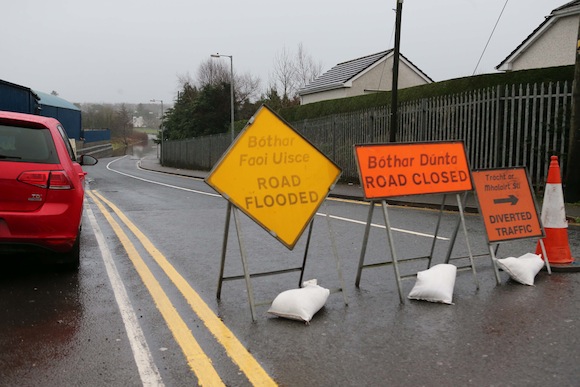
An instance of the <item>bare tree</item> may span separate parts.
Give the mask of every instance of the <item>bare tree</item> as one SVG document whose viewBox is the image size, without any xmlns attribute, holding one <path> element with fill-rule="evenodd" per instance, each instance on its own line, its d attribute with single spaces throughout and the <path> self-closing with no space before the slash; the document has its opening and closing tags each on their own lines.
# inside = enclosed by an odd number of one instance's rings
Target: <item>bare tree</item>
<svg viewBox="0 0 580 387">
<path fill-rule="evenodd" d="M 307 53 L 304 48 L 302 43 L 299 43 L 296 54 L 295 66 L 296 68 L 296 81 L 298 89 L 303 88 L 316 78 L 321 75 L 322 71 L 322 62 L 315 62 L 311 55 Z"/>
<path fill-rule="evenodd" d="M 282 51 L 277 53 L 274 59 L 273 70 L 271 76 L 271 83 L 275 84 L 278 91 L 284 99 L 290 99 L 294 96 L 296 89 L 296 67 L 290 53 L 283 47 Z"/>
<path fill-rule="evenodd" d="M 133 131 L 133 126 L 132 117 L 128 110 L 126 105 L 122 104 L 116 112 L 114 118 L 113 125 L 111 129 L 113 133 L 114 137 L 118 138 L 123 144 L 126 149 L 130 144 L 130 138 Z"/>
<path fill-rule="evenodd" d="M 186 74 L 179 74 L 177 75 L 178 81 L 178 90 L 182 90 L 186 85 L 194 85 L 195 83 L 189 72 L 184 73 Z"/>
<path fill-rule="evenodd" d="M 198 85 L 202 87 L 206 85 L 217 85 L 221 83 L 230 84 L 231 70 L 227 61 L 221 61 L 209 58 L 199 66 L 197 74 Z M 247 72 L 241 75 L 234 73 L 234 94 L 237 102 L 240 104 L 250 100 L 254 100 L 259 97 L 260 79 Z"/>
<path fill-rule="evenodd" d="M 247 101 L 254 101 L 260 97 L 260 79 L 252 75 L 248 72 L 243 74 L 239 76 L 235 76 L 235 80 L 234 84 L 236 97 L 240 103 Z"/>
<path fill-rule="evenodd" d="M 288 52 L 285 47 L 274 57 L 274 69 L 271 75 L 270 84 L 270 91 L 274 86 L 285 105 L 284 101 L 291 104 L 298 100 L 298 90 L 304 87 L 317 77 L 322 73 L 322 64 L 319 62 L 315 62 L 311 55 L 307 53 L 302 43 L 300 43 L 295 54 Z"/>
<path fill-rule="evenodd" d="M 230 83 L 230 69 L 227 65 L 225 61 L 221 61 L 210 58 L 208 58 L 200 64 L 197 73 L 197 84 L 201 87 L 208 85 L 216 85 L 220 83 Z"/>
</svg>

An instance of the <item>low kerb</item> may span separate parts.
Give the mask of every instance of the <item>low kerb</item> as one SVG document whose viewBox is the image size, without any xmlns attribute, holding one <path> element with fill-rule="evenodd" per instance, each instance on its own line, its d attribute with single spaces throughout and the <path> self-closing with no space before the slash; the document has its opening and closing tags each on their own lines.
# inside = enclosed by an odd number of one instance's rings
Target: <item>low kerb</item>
<svg viewBox="0 0 580 387">
<path fill-rule="evenodd" d="M 366 199 L 376 200 L 390 197 L 439 193 L 454 193 L 472 190 L 472 182 L 463 142 L 433 142 L 431 143 L 400 143 L 355 145 L 355 150 L 361 183 Z"/>
<path fill-rule="evenodd" d="M 206 182 L 234 205 L 260 225 L 287 247 L 292 249 L 308 224 L 340 176 L 341 169 L 267 107 L 262 106 L 206 178 Z"/>
</svg>

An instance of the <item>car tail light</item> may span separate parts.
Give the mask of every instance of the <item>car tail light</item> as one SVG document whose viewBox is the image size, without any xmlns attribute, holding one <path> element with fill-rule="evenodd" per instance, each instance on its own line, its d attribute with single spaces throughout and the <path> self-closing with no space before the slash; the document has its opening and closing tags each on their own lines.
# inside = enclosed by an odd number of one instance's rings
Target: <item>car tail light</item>
<svg viewBox="0 0 580 387">
<path fill-rule="evenodd" d="M 18 177 L 18 181 L 28 184 L 43 188 L 55 189 L 60 190 L 72 189 L 72 185 L 65 171 L 28 171 L 23 173 Z"/>
<path fill-rule="evenodd" d="M 51 171 L 50 175 L 49 184 L 49 189 L 71 189 L 72 185 L 68 177 L 64 171 Z"/>
</svg>

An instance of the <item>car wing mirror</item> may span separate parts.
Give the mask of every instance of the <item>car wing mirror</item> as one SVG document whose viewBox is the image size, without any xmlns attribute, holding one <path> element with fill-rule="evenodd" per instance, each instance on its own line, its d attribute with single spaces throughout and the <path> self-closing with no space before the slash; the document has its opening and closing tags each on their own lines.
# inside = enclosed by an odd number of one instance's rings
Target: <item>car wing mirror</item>
<svg viewBox="0 0 580 387">
<path fill-rule="evenodd" d="M 98 159 L 95 158 L 95 157 L 88 155 L 80 155 L 78 161 L 80 165 L 94 165 L 98 163 Z"/>
</svg>

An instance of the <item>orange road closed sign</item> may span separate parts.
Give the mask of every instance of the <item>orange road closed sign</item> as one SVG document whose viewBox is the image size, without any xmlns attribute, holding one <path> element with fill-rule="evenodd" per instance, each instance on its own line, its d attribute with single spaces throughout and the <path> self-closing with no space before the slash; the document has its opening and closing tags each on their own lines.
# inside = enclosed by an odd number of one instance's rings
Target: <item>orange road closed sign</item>
<svg viewBox="0 0 580 387">
<path fill-rule="evenodd" d="M 396 196 L 418 195 L 423 194 L 460 192 L 472 190 L 472 182 L 463 142 L 433 142 L 429 143 L 404 143 L 370 144 L 355 145 L 355 152 L 359 174 L 364 193 L 366 199 L 378 199 Z"/>
<path fill-rule="evenodd" d="M 205 181 L 223 196 L 287 247 L 292 249 L 302 233 L 340 176 L 342 170 L 267 107 L 264 105 L 259 109 L 222 158 L 214 167 Z"/>
<path fill-rule="evenodd" d="M 539 219 L 536 205 L 534 200 L 525 168 L 519 168 L 480 170 L 471 172 L 472 174 L 480 209 L 484 222 L 489 243 L 536 237 L 544 237 L 544 231 Z"/>
</svg>

